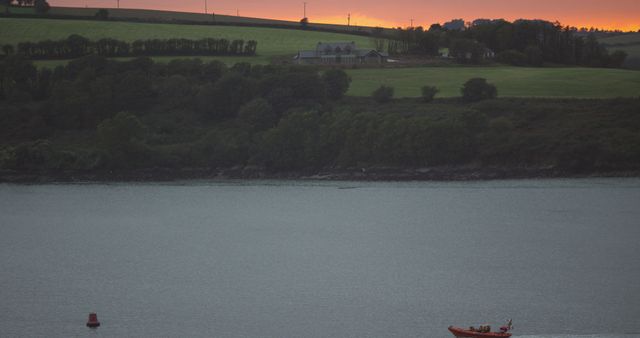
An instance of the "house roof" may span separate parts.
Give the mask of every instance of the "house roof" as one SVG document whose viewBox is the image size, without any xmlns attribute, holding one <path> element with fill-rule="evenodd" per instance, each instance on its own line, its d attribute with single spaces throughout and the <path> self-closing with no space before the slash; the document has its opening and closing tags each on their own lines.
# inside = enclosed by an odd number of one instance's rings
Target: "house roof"
<svg viewBox="0 0 640 338">
<path fill-rule="evenodd" d="M 356 55 L 359 56 L 376 55 L 387 57 L 388 55 L 388 53 L 382 52 L 380 52 L 374 49 L 357 49 L 355 52 Z"/>
<path fill-rule="evenodd" d="M 334 49 L 339 48 L 341 50 L 349 49 L 351 50 L 355 50 L 356 46 L 355 42 L 351 41 L 353 42 L 327 42 L 329 43 L 318 42 L 317 47 L 316 45 L 316 50 L 323 51 L 327 49 L 336 50 Z"/>
<path fill-rule="evenodd" d="M 318 56 L 315 50 L 312 51 L 308 50 L 306 51 L 299 51 L 297 58 L 315 58 Z"/>
</svg>

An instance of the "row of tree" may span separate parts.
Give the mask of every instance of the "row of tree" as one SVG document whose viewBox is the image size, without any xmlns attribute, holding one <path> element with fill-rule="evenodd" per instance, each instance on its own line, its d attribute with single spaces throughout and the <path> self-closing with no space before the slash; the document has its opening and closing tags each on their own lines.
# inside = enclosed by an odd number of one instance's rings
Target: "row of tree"
<svg viewBox="0 0 640 338">
<path fill-rule="evenodd" d="M 5 12 L 9 12 L 11 6 L 28 7 L 33 7 L 37 13 L 45 13 L 49 11 L 50 7 L 49 3 L 45 0 L 0 0 L 0 5 L 5 6 Z"/>
<path fill-rule="evenodd" d="M 137 40 L 130 43 L 125 41 L 108 38 L 93 41 L 79 35 L 74 34 L 65 39 L 56 41 L 48 40 L 37 42 L 26 42 L 18 43 L 16 51 L 12 45 L 4 45 L 2 49 L 6 56 L 15 52 L 33 59 L 66 59 L 75 58 L 91 54 L 96 54 L 107 57 L 132 56 L 173 56 L 177 55 L 184 56 L 231 55 L 256 55 L 257 42 L 253 40 L 248 41 L 207 38 L 195 40 L 189 39 L 157 39 Z"/>
<path fill-rule="evenodd" d="M 350 80 L 344 71 L 332 70 L 319 74 L 316 69 L 304 67 L 252 66 L 247 63 L 239 63 L 230 68 L 218 61 L 204 62 L 198 59 L 175 59 L 166 64 L 153 62 L 150 58 L 141 57 L 125 62 L 112 61 L 102 56 L 92 55 L 70 61 L 66 66 L 59 66 L 52 70 L 47 68 L 37 69 L 32 62 L 18 54 L 0 60 L 0 101 L 13 102 L 45 102 L 41 117 L 50 125 L 63 129 L 94 128 L 99 122 L 121 110 L 134 109 L 145 109 L 159 102 L 165 107 L 179 109 L 190 109 L 206 119 L 221 120 L 237 117 L 241 106 L 254 99 L 261 98 L 268 101 L 276 116 L 281 116 L 288 109 L 296 105 L 315 104 L 342 98 L 348 89 Z"/>
<path fill-rule="evenodd" d="M 391 36 L 384 36 L 382 31 L 373 31 L 377 41 L 384 37 L 390 38 L 387 48 L 390 53 L 407 53 L 434 56 L 440 55 L 440 48 L 449 48 L 449 55 L 462 62 L 480 63 L 488 58 L 497 57 L 499 61 L 517 65 L 541 66 L 545 63 L 549 63 L 595 67 L 621 67 L 627 55 L 622 51 L 611 53 L 599 42 L 594 34 L 590 34 L 585 37 L 572 27 L 565 27 L 560 24 L 541 20 L 519 20 L 512 22 L 501 20 L 477 20 L 469 27 L 463 26 L 459 29 L 452 29 L 436 24 L 425 30 L 421 27 L 394 30 Z"/>
<path fill-rule="evenodd" d="M 496 86 L 487 82 L 487 80 L 483 78 L 472 78 L 466 82 L 461 89 L 462 99 L 466 102 L 475 102 L 497 98 L 498 94 Z M 372 97 L 378 104 L 383 104 L 391 102 L 394 96 L 395 88 L 390 86 L 382 85 L 372 93 Z M 421 94 L 422 100 L 426 103 L 432 102 L 437 94 L 439 93 L 439 89 L 434 86 L 423 86 L 421 89 Z"/>
</svg>

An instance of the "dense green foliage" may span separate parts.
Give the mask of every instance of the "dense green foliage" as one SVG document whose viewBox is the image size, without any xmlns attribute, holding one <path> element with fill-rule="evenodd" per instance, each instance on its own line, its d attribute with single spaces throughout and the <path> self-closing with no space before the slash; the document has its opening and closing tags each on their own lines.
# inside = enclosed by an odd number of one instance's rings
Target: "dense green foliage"
<svg viewBox="0 0 640 338">
<path fill-rule="evenodd" d="M 523 52 L 515 50 L 507 50 L 499 53 L 496 57 L 498 61 L 507 64 L 515 66 L 525 66 L 529 64 L 529 59 L 527 55 Z"/>
<path fill-rule="evenodd" d="M 485 53 L 486 47 L 482 44 L 474 40 L 465 38 L 457 38 L 451 40 L 449 47 L 449 53 L 451 57 L 455 58 L 458 62 L 463 63 L 469 63 L 478 64 L 485 60 Z"/>
<path fill-rule="evenodd" d="M 142 141 L 143 131 L 143 126 L 136 116 L 126 112 L 119 112 L 115 117 L 106 119 L 97 126 L 97 144 L 103 151 L 101 155 L 104 167 L 126 167 L 139 165 L 144 162 L 148 150 Z"/>
<path fill-rule="evenodd" d="M 393 98 L 394 94 L 394 88 L 389 86 L 382 85 L 372 93 L 372 96 L 375 101 L 379 103 L 386 103 L 390 102 Z"/>
<path fill-rule="evenodd" d="M 462 94 L 464 100 L 468 102 L 475 102 L 490 99 L 496 98 L 498 93 L 497 88 L 493 85 L 487 82 L 486 79 L 480 78 L 473 78 L 466 82 L 461 90 Z"/>
<path fill-rule="evenodd" d="M 56 41 L 48 40 L 37 42 L 22 42 L 17 44 L 17 53 L 33 59 L 69 59 L 92 54 L 96 54 L 109 57 L 136 56 L 151 56 L 174 55 L 184 56 L 197 55 L 241 55 L 250 56 L 256 54 L 257 42 L 253 40 L 248 41 L 240 40 L 215 39 L 211 38 L 195 40 L 183 39 L 167 39 L 137 40 L 130 43 L 119 40 L 107 38 L 93 41 L 74 33 L 65 39 Z M 4 45 L 3 50 L 12 52 L 13 45 Z M 11 55 L 6 51 L 4 55 Z"/>
<path fill-rule="evenodd" d="M 421 27 L 396 30 L 392 37 L 402 42 L 402 49 L 395 44 L 389 44 L 389 53 L 401 51 L 410 53 L 430 55 L 434 56 L 438 54 L 438 47 L 449 47 L 451 56 L 461 62 L 479 63 L 489 58 L 486 52 L 487 48 L 500 56 L 498 60 L 516 65 L 540 66 L 545 63 L 549 63 L 593 67 L 607 67 L 620 68 L 624 63 L 626 55 L 622 54 L 611 55 L 592 33 L 586 37 L 579 35 L 577 29 L 572 27 L 564 27 L 559 24 L 541 20 L 518 20 L 511 22 L 502 19 L 496 20 L 478 19 L 469 27 L 462 26 L 457 29 L 449 29 L 438 24 L 432 25 L 427 31 Z"/>
<path fill-rule="evenodd" d="M 100 9 L 96 12 L 95 17 L 98 20 L 108 20 L 109 16 L 109 11 L 106 9 Z"/>
<path fill-rule="evenodd" d="M 423 86 L 421 92 L 422 90 L 422 97 L 425 102 L 432 102 L 439 91 L 437 87 L 431 86 Z"/>
<path fill-rule="evenodd" d="M 556 167 L 571 172 L 640 169 L 640 99 L 595 100 L 495 99 L 467 103 L 460 99 L 438 99 L 427 105 L 420 99 L 397 99 L 383 105 L 369 98 L 344 98 L 338 101 L 329 95 L 330 79 L 314 68 L 238 65 L 230 68 L 218 62 L 204 63 L 198 60 L 176 60 L 166 64 L 157 64 L 145 57 L 125 62 L 115 62 L 96 55 L 81 58 L 54 70 L 37 70 L 29 61 L 13 56 L 0 62 L 2 97 L 0 101 L 0 168 L 24 171 L 49 170 L 100 170 L 148 168 L 227 168 L 237 166 L 256 166 L 268 171 L 292 171 L 379 166 L 410 168 L 465 165 L 515 167 Z"/>
<path fill-rule="evenodd" d="M 343 71 L 335 69 L 331 69 L 326 71 L 323 76 L 324 81 L 327 83 L 327 93 L 330 98 L 335 99 L 341 99 L 345 95 L 349 88 L 351 80 L 351 78 Z"/>
</svg>

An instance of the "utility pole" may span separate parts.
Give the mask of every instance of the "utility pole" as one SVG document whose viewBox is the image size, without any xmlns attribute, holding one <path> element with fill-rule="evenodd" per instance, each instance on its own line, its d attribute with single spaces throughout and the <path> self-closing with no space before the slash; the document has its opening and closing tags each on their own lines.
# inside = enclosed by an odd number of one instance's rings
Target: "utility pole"
<svg viewBox="0 0 640 338">
<path fill-rule="evenodd" d="M 205 5 L 205 14 L 208 14 L 207 1 L 207 0 L 204 1 Z"/>
<path fill-rule="evenodd" d="M 412 17 L 411 22 L 410 28 L 413 28 L 413 19 Z"/>
<path fill-rule="evenodd" d="M 348 15 L 348 28 L 350 25 L 350 12 Z"/>
<path fill-rule="evenodd" d="M 239 17 L 239 9 L 235 10 L 237 11 L 237 17 Z"/>
<path fill-rule="evenodd" d="M 303 18 L 307 18 L 306 11 L 307 2 L 304 2 L 304 5 Z"/>
<path fill-rule="evenodd" d="M 119 9 L 120 8 L 119 3 L 120 5 L 120 0 L 117 0 L 117 8 Z"/>
</svg>

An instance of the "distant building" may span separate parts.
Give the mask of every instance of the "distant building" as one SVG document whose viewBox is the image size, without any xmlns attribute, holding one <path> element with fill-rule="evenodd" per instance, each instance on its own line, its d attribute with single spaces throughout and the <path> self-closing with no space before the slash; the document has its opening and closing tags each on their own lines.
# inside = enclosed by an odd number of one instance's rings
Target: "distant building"
<svg viewBox="0 0 640 338">
<path fill-rule="evenodd" d="M 484 60 L 490 60 L 495 59 L 496 55 L 496 54 L 492 49 L 484 47 L 482 50 L 482 53 L 480 58 Z M 450 50 L 447 48 L 441 48 L 440 47 L 439 52 L 440 57 L 445 58 L 451 58 L 455 57 L 450 54 Z M 465 58 L 463 59 L 469 60 L 473 59 L 473 53 L 471 52 L 466 52 L 463 56 L 458 56 L 461 58 Z"/>
<path fill-rule="evenodd" d="M 299 51 L 294 58 L 296 63 L 301 64 L 344 64 L 348 65 L 353 64 L 379 64 L 386 63 L 388 58 L 388 54 L 374 49 L 358 49 L 355 42 L 343 42 L 325 43 L 319 42 L 316 46 L 316 50 L 309 50 Z"/>
<path fill-rule="evenodd" d="M 496 54 L 492 49 L 488 48 L 484 48 L 483 54 L 483 58 L 486 59 L 495 59 L 496 55 Z"/>
</svg>

